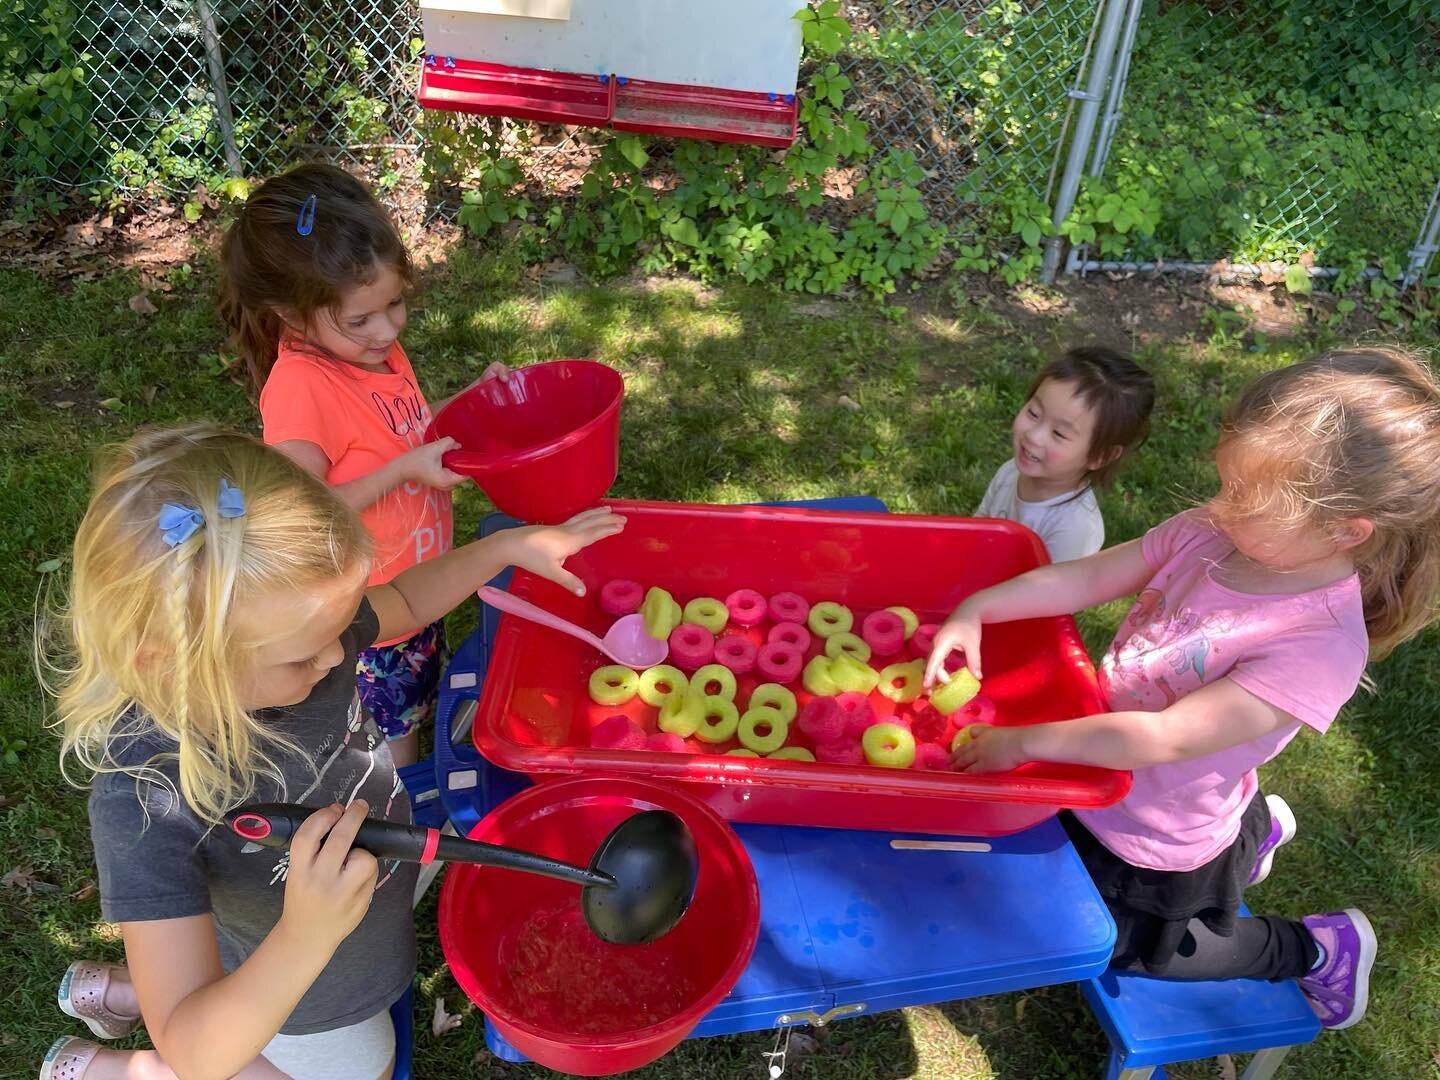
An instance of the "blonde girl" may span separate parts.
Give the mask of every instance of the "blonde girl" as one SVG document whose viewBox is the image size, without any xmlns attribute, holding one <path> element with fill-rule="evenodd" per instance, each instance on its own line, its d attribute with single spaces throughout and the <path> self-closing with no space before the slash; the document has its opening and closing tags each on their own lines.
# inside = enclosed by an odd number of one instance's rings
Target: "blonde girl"
<svg viewBox="0 0 1440 1080">
<path fill-rule="evenodd" d="M 937 636 L 926 679 L 942 678 L 945 656 L 961 649 L 973 674 L 982 675 L 981 629 L 985 623 L 1061 614 L 1139 593 L 1100 667 L 1112 713 L 1022 728 L 974 725 L 954 764 L 970 771 L 1008 770 L 1028 761 L 1065 761 L 1134 771 L 1131 794 L 1112 807 L 1065 815 L 1068 830 L 1119 925 L 1115 964 L 1180 979 L 1296 977 L 1326 1027 L 1347 1028 L 1364 1016 L 1377 938 L 1359 909 L 1291 919 L 1236 917 L 1244 887 L 1262 878 L 1277 847 L 1295 832 L 1287 808 L 1259 792 L 1256 768 L 1275 757 L 1305 727 L 1322 734 L 1359 685 L 1368 661 L 1380 659 L 1435 618 L 1440 586 L 1440 390 L 1425 364 L 1396 349 L 1338 351 L 1261 376 L 1242 392 L 1225 419 L 1216 453 L 1221 490 L 1208 503 L 1160 524 L 1143 537 L 1078 561 L 1041 568 L 965 599 Z"/>
<path fill-rule="evenodd" d="M 156 1050 L 125 1055 L 76 1039 L 60 1039 L 46 1059 L 41 1077 L 184 1076 L 368 1080 L 389 1075 L 395 1047 L 387 1009 L 410 985 L 416 960 L 411 905 L 416 870 L 349 847 L 365 816 L 408 822 L 411 809 L 389 750 L 357 699 L 353 665 L 358 649 L 440 618 L 504 566 L 515 564 L 583 593 L 562 562 L 585 545 L 622 529 L 624 520 L 599 508 L 557 527 L 509 530 L 416 566 L 384 585 L 367 587 L 373 546 L 361 522 L 330 488 L 284 456 L 245 436 L 199 426 L 139 435 L 106 459 L 75 541 L 73 578 L 56 689 L 65 764 L 92 779 L 89 810 L 104 916 L 121 927 L 129 969 L 82 963 L 66 972 L 60 1006 L 106 1037 L 125 1033 L 142 1016 Z M 251 800 L 285 800 L 323 807 L 300 829 L 288 853 L 248 844 L 218 824 L 227 811 Z"/>
</svg>

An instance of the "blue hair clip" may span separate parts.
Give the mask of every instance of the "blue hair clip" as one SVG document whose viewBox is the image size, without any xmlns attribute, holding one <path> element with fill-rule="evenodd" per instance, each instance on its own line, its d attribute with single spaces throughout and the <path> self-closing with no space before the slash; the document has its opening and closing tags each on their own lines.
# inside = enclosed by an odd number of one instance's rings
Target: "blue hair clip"
<svg viewBox="0 0 1440 1080">
<path fill-rule="evenodd" d="M 317 201 L 317 196 L 312 193 L 307 198 L 302 205 L 297 219 L 296 230 L 299 235 L 304 236 L 310 235 L 314 226 Z"/>
<path fill-rule="evenodd" d="M 162 505 L 158 518 L 158 526 L 162 532 L 162 539 L 168 547 L 174 548 L 184 543 L 204 524 L 203 514 L 197 508 L 167 502 Z"/>
<path fill-rule="evenodd" d="M 185 543 L 206 522 L 200 509 L 184 505 L 166 502 L 162 505 L 157 521 L 164 543 L 169 547 L 173 548 Z M 243 492 L 224 478 L 220 479 L 217 502 L 219 517 L 227 519 L 239 518 L 247 512 Z"/>
</svg>

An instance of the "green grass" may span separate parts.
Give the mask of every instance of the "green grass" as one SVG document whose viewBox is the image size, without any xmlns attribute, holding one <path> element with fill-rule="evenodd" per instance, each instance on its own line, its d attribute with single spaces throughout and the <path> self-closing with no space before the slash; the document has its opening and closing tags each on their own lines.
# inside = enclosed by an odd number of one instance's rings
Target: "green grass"
<svg viewBox="0 0 1440 1080">
<path fill-rule="evenodd" d="M 897 510 L 959 514 L 972 510 L 1007 449 L 1007 427 L 1037 361 L 1073 332 L 1065 326 L 1009 323 L 986 308 L 939 300 L 923 311 L 891 314 L 858 302 L 815 305 L 751 287 L 699 291 L 687 285 L 535 288 L 512 265 L 460 251 L 428 274 L 405 340 L 432 401 L 467 383 L 492 359 L 517 364 L 560 356 L 595 356 L 624 370 L 628 388 L 617 496 L 721 502 L 873 492 Z M 184 282 L 148 317 L 127 308 L 136 283 L 121 274 L 65 288 L 20 274 L 0 276 L 0 608 L 0 739 L 29 741 L 16 766 L 0 766 L 0 842 L 6 854 L 0 872 L 33 868 L 33 891 L 0 885 L 0 1077 L 29 1076 L 52 1038 L 79 1030 L 51 1005 L 56 979 L 72 958 L 120 956 L 117 934 L 99 921 L 98 900 L 81 892 L 94 877 L 81 793 L 63 784 L 28 658 L 33 608 L 46 560 L 63 559 L 85 500 L 91 450 L 142 425 L 209 417 L 254 431 L 257 417 L 242 391 L 218 367 L 222 336 L 208 293 Z M 1358 902 L 1372 915 L 1382 941 L 1368 1022 L 1294 1053 L 1284 1075 L 1300 1078 L 1434 1077 L 1440 1040 L 1440 820 L 1435 795 L 1439 773 L 1440 636 L 1432 632 L 1376 669 L 1377 691 L 1359 698 L 1327 738 L 1302 737 L 1263 778 L 1296 807 L 1302 830 L 1253 901 L 1264 910 L 1295 914 Z M 816 1053 L 792 1058 L 787 1075 L 799 1077 L 1094 1077 L 1104 1040 L 1074 987 L 1063 986 L 844 1021 L 825 1034 Z M 1308 352 L 1315 343 L 1270 344 L 1259 354 L 1224 339 L 1175 341 L 1141 351 L 1164 387 L 1154 437 L 1103 502 L 1112 541 L 1133 537 L 1206 491 L 1213 478 L 1208 453 L 1220 404 L 1252 374 Z M 417 1075 L 501 1075 L 484 1057 L 480 1022 L 467 1003 L 465 1026 L 437 1041 L 429 1033 L 430 998 L 442 994 L 453 1011 L 465 1001 L 443 966 L 435 936 L 433 895 L 418 915 L 422 938 Z M 771 1033 L 689 1042 L 642 1076 L 696 1078 L 761 1076 Z M 1124 606 L 1115 603 L 1082 620 L 1092 649 L 1105 642 Z M 465 490 L 455 508 L 462 533 L 484 512 L 483 498 Z M 1182 1079 L 1214 1076 L 1213 1062 L 1173 1070 Z M 857 414 L 838 403 L 842 394 L 863 406 Z M 504 1075 L 540 1076 L 539 1069 L 511 1068 Z"/>
</svg>

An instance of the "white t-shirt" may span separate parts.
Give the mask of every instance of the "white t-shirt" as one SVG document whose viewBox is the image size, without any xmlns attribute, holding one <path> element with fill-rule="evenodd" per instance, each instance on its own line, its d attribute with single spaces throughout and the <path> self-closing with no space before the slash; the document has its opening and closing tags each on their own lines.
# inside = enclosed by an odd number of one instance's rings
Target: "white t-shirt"
<svg viewBox="0 0 1440 1080">
<path fill-rule="evenodd" d="M 1043 541 L 1053 562 L 1069 561 L 1095 553 L 1104 546 L 1104 528 L 1103 519 L 1093 492 L 1088 487 L 1080 493 L 1069 492 L 1038 503 L 1021 500 L 1018 493 L 1018 468 L 1013 457 L 1000 466 L 988 487 L 975 516 L 998 518 L 1020 523 L 1034 531 Z"/>
</svg>

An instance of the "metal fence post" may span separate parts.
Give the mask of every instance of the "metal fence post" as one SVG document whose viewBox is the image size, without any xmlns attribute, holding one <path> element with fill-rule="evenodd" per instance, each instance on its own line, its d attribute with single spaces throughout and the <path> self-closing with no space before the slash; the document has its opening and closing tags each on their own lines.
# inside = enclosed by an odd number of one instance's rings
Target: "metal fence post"
<svg viewBox="0 0 1440 1080">
<path fill-rule="evenodd" d="M 208 0 L 195 0 L 203 37 L 208 67 L 215 99 L 217 122 L 221 133 L 226 160 L 231 173 L 238 177 L 243 175 L 243 164 L 234 138 L 234 121 L 228 94 L 228 90 L 219 38 L 213 14 Z"/>
<path fill-rule="evenodd" d="M 1415 245 L 1408 253 L 1409 260 L 1401 287 L 1402 291 L 1407 289 L 1421 279 L 1433 257 L 1440 248 L 1440 182 L 1438 182 L 1422 221 Z"/>
<path fill-rule="evenodd" d="M 1127 0 L 1100 0 L 1096 18 L 1102 19 L 1086 86 L 1083 91 L 1073 89 L 1067 92 L 1081 102 L 1066 164 L 1057 195 L 1052 218 L 1053 227 L 1058 228 L 1073 207 L 1107 87 L 1121 29 L 1128 6 Z M 1046 242 L 1043 267 L 1043 280 L 1048 284 L 1053 282 L 1059 269 L 1062 241 L 1059 236 L 1051 236 Z"/>
</svg>

